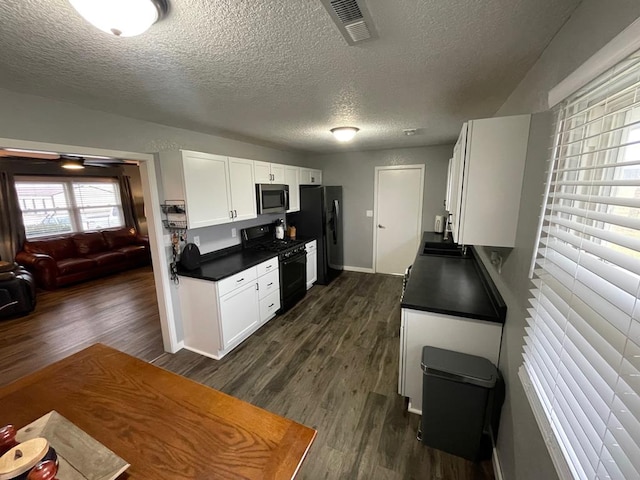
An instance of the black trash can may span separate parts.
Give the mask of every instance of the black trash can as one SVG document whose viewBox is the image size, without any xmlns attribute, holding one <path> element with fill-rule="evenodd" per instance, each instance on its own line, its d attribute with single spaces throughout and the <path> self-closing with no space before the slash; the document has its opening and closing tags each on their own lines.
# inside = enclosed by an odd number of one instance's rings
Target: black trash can
<svg viewBox="0 0 640 480">
<path fill-rule="evenodd" d="M 433 347 L 425 346 L 422 351 L 423 387 L 423 398 L 421 428 L 421 440 L 426 445 L 474 461 L 490 458 L 492 449 L 490 426 L 497 430 L 498 418 L 503 399 L 503 383 L 497 368 L 485 358 Z"/>
</svg>

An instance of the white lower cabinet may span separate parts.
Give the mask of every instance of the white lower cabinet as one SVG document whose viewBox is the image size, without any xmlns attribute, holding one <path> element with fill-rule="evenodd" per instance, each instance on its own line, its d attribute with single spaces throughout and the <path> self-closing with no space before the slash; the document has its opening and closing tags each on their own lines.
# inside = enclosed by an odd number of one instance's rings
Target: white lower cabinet
<svg viewBox="0 0 640 480">
<path fill-rule="evenodd" d="M 257 307 L 258 301 L 258 290 L 255 283 L 237 289 L 230 293 L 220 298 L 220 314 L 222 333 L 223 349 L 226 350 L 243 340 L 258 326 L 260 319 Z"/>
<path fill-rule="evenodd" d="M 222 358 L 274 316 L 280 307 L 280 297 L 278 259 L 274 258 L 217 282 L 181 276 L 178 288 L 181 308 L 185 349 L 216 359 Z"/>
<path fill-rule="evenodd" d="M 400 353 L 398 393 L 409 398 L 409 411 L 420 414 L 422 410 L 422 390 L 423 372 L 421 368 L 422 352 L 422 346 L 431 346 L 474 355 L 486 358 L 496 365 L 498 361 L 503 325 L 499 323 L 468 318 L 409 309 L 402 309 L 400 337 Z"/>
<path fill-rule="evenodd" d="M 306 287 L 308 291 L 317 280 L 317 240 L 312 240 L 305 245 L 307 253 L 306 280 Z"/>
</svg>

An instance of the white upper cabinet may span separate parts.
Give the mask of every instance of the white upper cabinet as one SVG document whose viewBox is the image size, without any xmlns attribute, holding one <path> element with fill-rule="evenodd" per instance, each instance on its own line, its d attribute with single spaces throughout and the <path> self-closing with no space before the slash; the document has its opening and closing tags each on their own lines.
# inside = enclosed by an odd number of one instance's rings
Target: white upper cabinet
<svg viewBox="0 0 640 480">
<path fill-rule="evenodd" d="M 322 185 L 322 172 L 321 170 L 305 168 L 300 168 L 300 185 Z"/>
<path fill-rule="evenodd" d="M 515 246 L 515 241 L 530 125 L 530 114 L 469 121 L 464 125 L 454 151 L 451 168 L 450 203 L 453 237 L 458 244 L 509 247 Z"/>
<path fill-rule="evenodd" d="M 257 217 L 256 210 L 255 187 L 253 179 L 253 160 L 231 159 L 225 156 L 183 150 L 175 152 L 162 152 L 160 156 L 165 200 L 184 200 L 186 205 L 187 224 L 189 229 L 199 228 L 253 218 Z"/>
<path fill-rule="evenodd" d="M 233 220 L 238 221 L 257 218 L 256 193 L 254 177 L 253 161 L 244 159 L 229 157 L 229 173 L 231 198 L 231 202 L 233 213 Z"/>
<path fill-rule="evenodd" d="M 285 184 L 285 170 L 284 165 L 269 163 L 268 162 L 254 161 L 254 167 L 255 183 L 262 184 Z"/>
<path fill-rule="evenodd" d="M 300 183 L 300 168 L 293 166 L 284 166 L 284 183 L 289 186 L 289 209 L 286 213 L 296 212 L 300 210 L 300 191 L 299 187 Z"/>
</svg>

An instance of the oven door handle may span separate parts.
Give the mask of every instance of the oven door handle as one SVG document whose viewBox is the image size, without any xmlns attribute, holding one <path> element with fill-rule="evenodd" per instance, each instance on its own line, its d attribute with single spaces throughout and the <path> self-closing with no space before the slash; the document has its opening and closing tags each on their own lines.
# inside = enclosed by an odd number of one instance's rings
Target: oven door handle
<svg viewBox="0 0 640 480">
<path fill-rule="evenodd" d="M 298 261 L 302 258 L 305 258 L 305 262 L 306 260 L 306 256 L 307 256 L 306 252 L 302 253 L 302 254 L 291 257 L 281 261 L 282 266 L 283 265 L 287 265 Z"/>
</svg>

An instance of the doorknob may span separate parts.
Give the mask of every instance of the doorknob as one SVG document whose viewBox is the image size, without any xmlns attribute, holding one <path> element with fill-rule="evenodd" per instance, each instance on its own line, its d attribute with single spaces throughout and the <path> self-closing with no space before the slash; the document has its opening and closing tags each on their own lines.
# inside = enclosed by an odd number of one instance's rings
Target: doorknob
<svg viewBox="0 0 640 480">
<path fill-rule="evenodd" d="M 386 227 L 380 224 L 378 224 L 378 228 L 382 229 L 386 229 Z"/>
</svg>

